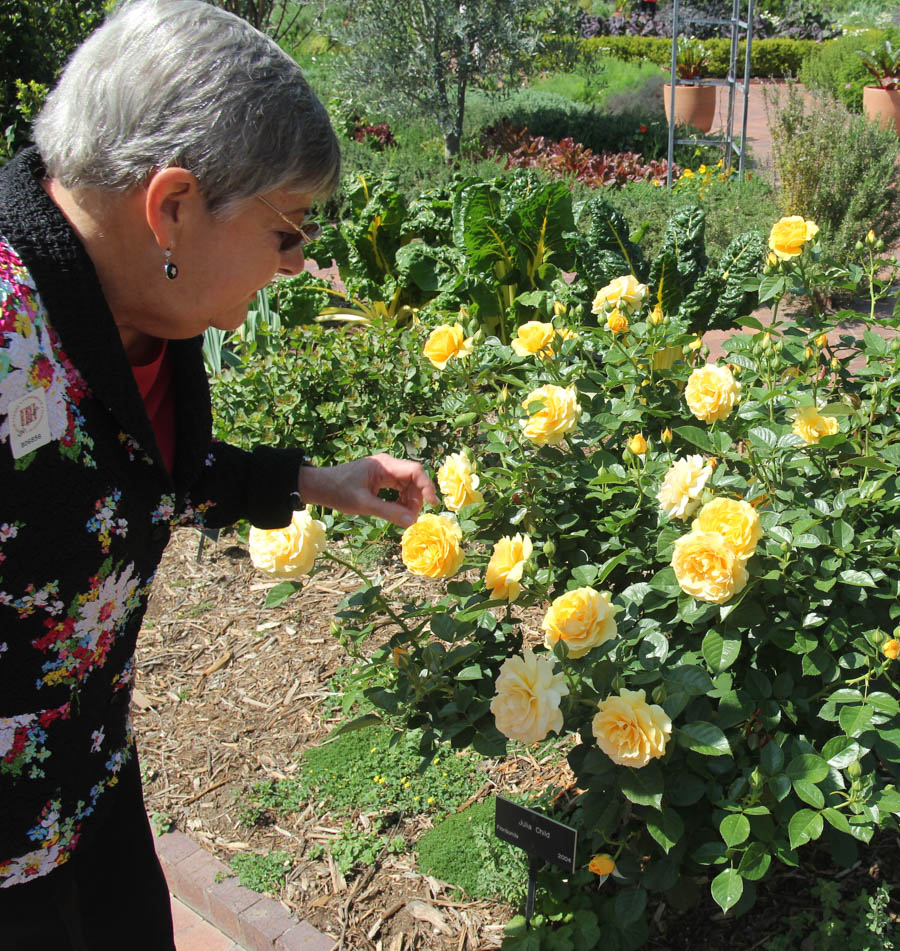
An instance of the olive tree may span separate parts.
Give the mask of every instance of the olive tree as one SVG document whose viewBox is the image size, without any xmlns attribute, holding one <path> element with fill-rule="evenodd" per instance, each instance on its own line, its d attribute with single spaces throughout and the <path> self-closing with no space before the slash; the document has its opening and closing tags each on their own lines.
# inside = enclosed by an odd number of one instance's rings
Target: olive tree
<svg viewBox="0 0 900 951">
<path fill-rule="evenodd" d="M 372 106 L 389 112 L 411 111 L 434 118 L 442 132 L 448 159 L 458 154 L 463 132 L 467 91 L 473 86 L 495 92 L 515 86 L 529 70 L 549 39 L 574 32 L 574 9 L 566 2 L 543 3 L 532 0 L 357 0 L 349 5 L 329 8 L 328 28 L 343 51 L 344 67 L 340 82 Z"/>
</svg>

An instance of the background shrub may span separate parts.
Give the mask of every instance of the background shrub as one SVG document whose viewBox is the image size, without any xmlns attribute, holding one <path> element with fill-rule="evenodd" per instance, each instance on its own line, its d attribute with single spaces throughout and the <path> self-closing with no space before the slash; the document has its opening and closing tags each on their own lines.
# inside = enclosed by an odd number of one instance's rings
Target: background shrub
<svg viewBox="0 0 900 951">
<path fill-rule="evenodd" d="M 870 228 L 888 244 L 900 235 L 900 194 L 896 162 L 900 149 L 896 133 L 851 113 L 839 101 L 825 98 L 806 103 L 794 87 L 788 87 L 784 97 L 768 90 L 766 101 L 770 116 L 776 172 L 780 186 L 778 197 L 784 214 L 800 214 L 815 221 L 823 232 L 822 243 L 827 252 L 839 258 L 845 257 Z"/>
</svg>

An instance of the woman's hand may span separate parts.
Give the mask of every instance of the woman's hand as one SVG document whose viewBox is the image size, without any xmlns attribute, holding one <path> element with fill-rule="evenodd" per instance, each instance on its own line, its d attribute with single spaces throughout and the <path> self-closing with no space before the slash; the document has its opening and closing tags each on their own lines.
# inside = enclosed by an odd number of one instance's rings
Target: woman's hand
<svg viewBox="0 0 900 951">
<path fill-rule="evenodd" d="M 381 453 L 376 455 L 331 467 L 302 466 L 298 478 L 298 491 L 304 504 L 314 504 L 336 509 L 347 514 L 358 514 L 374 516 L 388 520 L 402 527 L 407 527 L 415 521 L 424 501 L 436 505 L 438 500 L 434 487 L 421 464 Z M 400 496 L 396 502 L 390 502 L 378 496 L 379 490 L 396 489 Z"/>
</svg>

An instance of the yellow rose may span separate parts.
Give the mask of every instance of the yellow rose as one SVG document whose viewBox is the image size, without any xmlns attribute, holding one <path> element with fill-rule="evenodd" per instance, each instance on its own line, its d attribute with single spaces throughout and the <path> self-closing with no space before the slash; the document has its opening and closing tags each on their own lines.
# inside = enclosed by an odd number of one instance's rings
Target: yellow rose
<svg viewBox="0 0 900 951">
<path fill-rule="evenodd" d="M 453 512 L 457 512 L 466 505 L 483 501 L 483 494 L 478 490 L 479 478 L 472 463 L 464 452 L 448 455 L 437 471 L 437 481 L 444 499 L 445 507 Z"/>
<path fill-rule="evenodd" d="M 634 455 L 642 455 L 646 453 L 648 447 L 646 441 L 642 435 L 643 434 L 638 433 L 629 440 L 628 447 Z"/>
<path fill-rule="evenodd" d="M 600 749 L 616 764 L 636 768 L 644 767 L 651 759 L 662 757 L 672 729 L 671 720 L 660 706 L 646 704 L 644 690 L 632 691 L 622 688 L 617 696 L 610 696 L 599 703 L 599 712 L 593 717 L 592 730 Z"/>
<path fill-rule="evenodd" d="M 670 429 L 666 427 L 661 434 L 660 438 L 663 443 L 667 445 L 671 443 L 673 438 L 673 435 Z"/>
<path fill-rule="evenodd" d="M 684 592 L 701 601 L 724 604 L 744 588 L 748 580 L 748 575 L 744 561 L 719 532 L 707 532 L 693 531 L 676 540 L 671 564 L 679 584 Z"/>
<path fill-rule="evenodd" d="M 882 648 L 882 651 L 885 657 L 891 660 L 896 660 L 900 654 L 900 639 L 892 638 L 885 642 Z"/>
<path fill-rule="evenodd" d="M 828 343 L 828 339 L 827 334 L 823 333 L 816 337 L 815 342 L 820 348 L 824 348 Z"/>
<path fill-rule="evenodd" d="M 627 333 L 629 329 L 629 323 L 627 317 L 617 308 L 611 311 L 608 316 L 604 328 L 617 335 Z"/>
<path fill-rule="evenodd" d="M 578 339 L 579 334 L 576 332 L 568 328 L 561 328 L 556 330 L 556 334 L 563 340 Z"/>
<path fill-rule="evenodd" d="M 563 717 L 559 707 L 561 698 L 569 693 L 563 673 L 553 674 L 555 658 L 535 655 L 531 650 L 525 650 L 522 657 L 511 657 L 504 662 L 495 683 L 495 695 L 490 706 L 498 730 L 511 739 L 533 744 L 545 738 L 550 731 L 559 732 L 563 725 Z"/>
<path fill-rule="evenodd" d="M 514 601 L 521 591 L 521 581 L 525 566 L 533 551 L 533 545 L 528 535 L 517 534 L 513 536 L 504 536 L 495 543 L 486 571 L 485 584 L 492 592 L 493 598 Z"/>
<path fill-rule="evenodd" d="M 699 505 L 699 497 L 714 469 L 710 462 L 705 462 L 701 455 L 697 454 L 677 460 L 667 471 L 657 497 L 662 509 L 671 518 L 688 519 Z"/>
<path fill-rule="evenodd" d="M 620 609 L 611 603 L 610 592 L 599 592 L 590 587 L 582 587 L 567 592 L 553 601 L 542 622 L 542 628 L 545 632 L 545 646 L 551 649 L 560 639 L 567 645 L 569 657 L 576 658 L 582 657 L 594 648 L 617 636 L 616 614 Z"/>
<path fill-rule="evenodd" d="M 527 413 L 530 405 L 538 401 L 543 404 L 542 408 L 530 415 L 528 419 L 519 421 L 525 436 L 539 446 L 548 445 L 555 445 L 561 442 L 568 433 L 575 429 L 582 409 L 577 401 L 577 392 L 574 386 L 564 388 L 553 384 L 548 384 L 531 392 L 522 404 Z"/>
<path fill-rule="evenodd" d="M 719 366 L 715 364 L 707 364 L 693 370 L 688 380 L 685 391 L 685 398 L 689 409 L 695 417 L 708 423 L 726 418 L 740 398 L 741 387 L 727 366 Z"/>
<path fill-rule="evenodd" d="M 771 230 L 768 243 L 770 249 L 780 260 L 786 260 L 799 256 L 802 252 L 804 245 L 818 233 L 818 227 L 814 222 L 805 220 L 802 216 L 790 216 L 782 218 L 774 224 Z"/>
<path fill-rule="evenodd" d="M 720 497 L 714 499 L 702 507 L 692 525 L 692 532 L 718 532 L 735 551 L 739 557 L 746 560 L 752 555 L 763 533 L 759 517 L 754 507 L 745 501 Z"/>
<path fill-rule="evenodd" d="M 257 568 L 276 577 L 287 578 L 296 578 L 309 572 L 313 566 L 316 556 L 325 546 L 325 525 L 320 521 L 313 519 L 308 509 L 294 512 L 291 523 L 285 528 L 270 530 L 251 527 L 249 537 L 249 552 L 252 564 Z"/>
<path fill-rule="evenodd" d="M 473 347 L 473 338 L 465 338 L 462 327 L 459 323 L 452 325 L 440 325 L 432 331 L 423 349 L 423 353 L 433 364 L 437 369 L 443 369 L 450 359 L 466 357 L 472 353 Z"/>
<path fill-rule="evenodd" d="M 552 344 L 557 332 L 551 323 L 544 323 L 537 321 L 530 321 L 521 325 L 518 329 L 517 336 L 511 342 L 512 348 L 518 356 L 526 356 L 540 354 L 553 355 Z"/>
<path fill-rule="evenodd" d="M 590 872 L 599 876 L 606 876 L 615 872 L 615 862 L 609 854 L 605 853 L 601 853 L 593 856 L 588 867 Z"/>
<path fill-rule="evenodd" d="M 627 314 L 632 314 L 638 309 L 648 293 L 647 285 L 639 283 L 633 273 L 617 278 L 600 290 L 595 297 L 592 307 L 592 313 L 597 314 L 606 313 L 613 309 L 617 309 Z"/>
<path fill-rule="evenodd" d="M 815 406 L 805 406 L 797 409 L 790 415 L 793 420 L 792 431 L 799 436 L 808 444 L 815 444 L 824 436 L 837 434 L 839 430 L 838 418 L 820 415 Z"/>
<path fill-rule="evenodd" d="M 403 532 L 401 542 L 402 561 L 411 573 L 432 578 L 446 578 L 455 574 L 463 562 L 464 554 L 461 548 L 462 533 L 455 517 L 451 513 L 423 514 Z"/>
</svg>

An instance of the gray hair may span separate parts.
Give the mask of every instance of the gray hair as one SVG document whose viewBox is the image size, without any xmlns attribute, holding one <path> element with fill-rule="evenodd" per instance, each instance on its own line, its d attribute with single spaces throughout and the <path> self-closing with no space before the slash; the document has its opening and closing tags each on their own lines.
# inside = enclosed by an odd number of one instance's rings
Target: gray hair
<svg viewBox="0 0 900 951">
<path fill-rule="evenodd" d="M 285 187 L 323 197 L 335 189 L 340 175 L 340 149 L 325 108 L 311 90 L 297 64 L 270 39 L 242 19 L 200 0 L 127 0 L 74 54 L 35 122 L 34 138 L 49 175 L 66 188 L 89 187 L 121 191 L 142 183 L 153 170 L 179 165 L 196 175 L 210 209 L 225 216 L 254 195 Z"/>
</svg>

